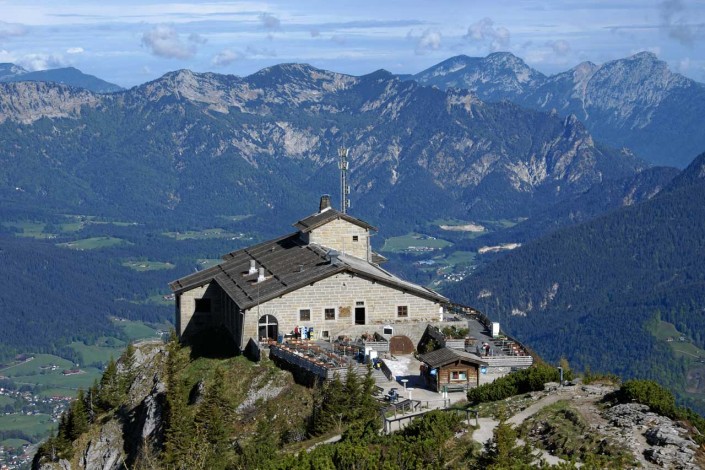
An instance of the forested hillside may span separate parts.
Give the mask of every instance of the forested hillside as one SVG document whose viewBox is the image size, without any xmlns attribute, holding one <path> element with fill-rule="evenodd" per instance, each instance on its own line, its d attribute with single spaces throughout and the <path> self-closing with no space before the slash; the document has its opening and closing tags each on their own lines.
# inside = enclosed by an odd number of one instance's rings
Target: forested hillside
<svg viewBox="0 0 705 470">
<path fill-rule="evenodd" d="M 702 154 L 659 194 L 648 201 L 624 208 L 589 222 L 559 231 L 533 242 L 490 264 L 447 292 L 452 297 L 485 310 L 495 319 L 499 319 L 509 331 L 550 361 L 565 357 L 578 367 L 610 371 L 626 376 L 638 376 L 654 378 L 677 390 L 681 399 L 693 402 L 702 412 L 705 395 L 699 378 L 701 363 L 705 358 L 705 250 L 705 154 Z M 678 333 L 670 333 L 671 342 L 662 332 L 674 327 Z"/>
</svg>

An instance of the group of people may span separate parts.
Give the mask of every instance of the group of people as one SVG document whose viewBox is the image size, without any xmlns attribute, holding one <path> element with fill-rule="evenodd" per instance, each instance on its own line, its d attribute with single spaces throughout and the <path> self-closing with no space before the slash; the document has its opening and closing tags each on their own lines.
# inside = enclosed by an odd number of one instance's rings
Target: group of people
<svg viewBox="0 0 705 470">
<path fill-rule="evenodd" d="M 293 332 L 295 339 L 313 339 L 314 328 L 305 326 L 301 327 L 296 325 Z"/>
</svg>

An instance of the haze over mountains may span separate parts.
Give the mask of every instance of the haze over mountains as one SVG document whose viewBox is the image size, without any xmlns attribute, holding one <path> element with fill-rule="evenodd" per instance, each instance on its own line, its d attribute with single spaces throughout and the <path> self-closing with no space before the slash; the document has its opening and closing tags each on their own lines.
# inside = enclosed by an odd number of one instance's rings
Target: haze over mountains
<svg viewBox="0 0 705 470">
<path fill-rule="evenodd" d="M 471 89 L 481 99 L 491 101 L 508 100 L 529 108 L 549 111 L 555 110 L 562 115 L 575 114 L 596 138 L 616 147 L 626 146 L 643 158 L 655 164 L 685 167 L 705 146 L 705 135 L 702 131 L 702 113 L 705 108 L 705 85 L 670 71 L 665 63 L 649 52 L 642 52 L 627 58 L 608 62 L 601 65 L 584 62 L 567 71 L 548 77 L 530 67 L 521 59 L 509 53 L 499 52 L 480 59 L 458 55 L 410 77 L 420 83 L 446 88 L 453 87 Z"/>
<path fill-rule="evenodd" d="M 50 83 L 26 82 L 0 84 L 0 136 L 9 144 L 0 156 L 3 200 L 15 207 L 50 207 L 70 211 L 83 210 L 108 215 L 125 215 L 137 209 L 148 216 L 167 211 L 208 217 L 231 213 L 236 200 L 239 213 L 293 214 L 322 193 L 337 189 L 337 147 L 350 147 L 352 195 L 356 213 L 374 220 L 388 219 L 387 230 L 406 230 L 417 221 L 448 217 L 524 217 L 606 180 L 629 177 L 646 166 L 627 150 L 617 151 L 596 143 L 578 120 L 524 109 L 511 103 L 485 103 L 466 90 L 443 91 L 403 81 L 384 71 L 356 78 L 294 63 L 271 67 L 245 78 L 181 70 L 122 93 L 102 95 Z"/>
</svg>

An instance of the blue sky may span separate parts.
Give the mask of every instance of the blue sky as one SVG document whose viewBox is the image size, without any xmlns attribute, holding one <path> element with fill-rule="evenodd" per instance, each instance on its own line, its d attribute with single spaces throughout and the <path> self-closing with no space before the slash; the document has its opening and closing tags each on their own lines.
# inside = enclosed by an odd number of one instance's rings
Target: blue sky
<svg viewBox="0 0 705 470">
<path fill-rule="evenodd" d="M 31 70 L 70 66 L 126 87 L 157 78 L 168 71 L 179 69 L 246 75 L 273 64 L 285 62 L 305 62 L 324 69 L 359 75 L 383 68 L 395 73 L 415 73 L 454 55 L 484 56 L 493 51 L 510 51 L 544 74 L 560 72 L 587 60 L 600 64 L 648 49 L 670 64 L 671 69 L 705 83 L 705 1 L 668 0 L 560 1 L 514 0 L 472 1 L 368 0 L 226 1 L 105 0 L 101 1 L 0 0 L 0 62 L 13 62 Z"/>
</svg>

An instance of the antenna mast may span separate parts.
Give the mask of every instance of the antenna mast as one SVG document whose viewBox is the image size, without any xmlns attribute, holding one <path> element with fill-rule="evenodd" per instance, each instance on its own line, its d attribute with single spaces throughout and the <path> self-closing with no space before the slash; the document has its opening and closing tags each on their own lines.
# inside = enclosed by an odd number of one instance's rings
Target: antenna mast
<svg viewBox="0 0 705 470">
<path fill-rule="evenodd" d="M 341 212 L 345 214 L 350 206 L 350 202 L 348 197 L 350 190 L 347 180 L 348 163 L 347 159 L 348 153 L 348 149 L 344 147 L 338 148 L 338 154 L 340 159 L 339 164 L 339 168 L 341 172 L 340 180 L 341 200 Z"/>
</svg>

